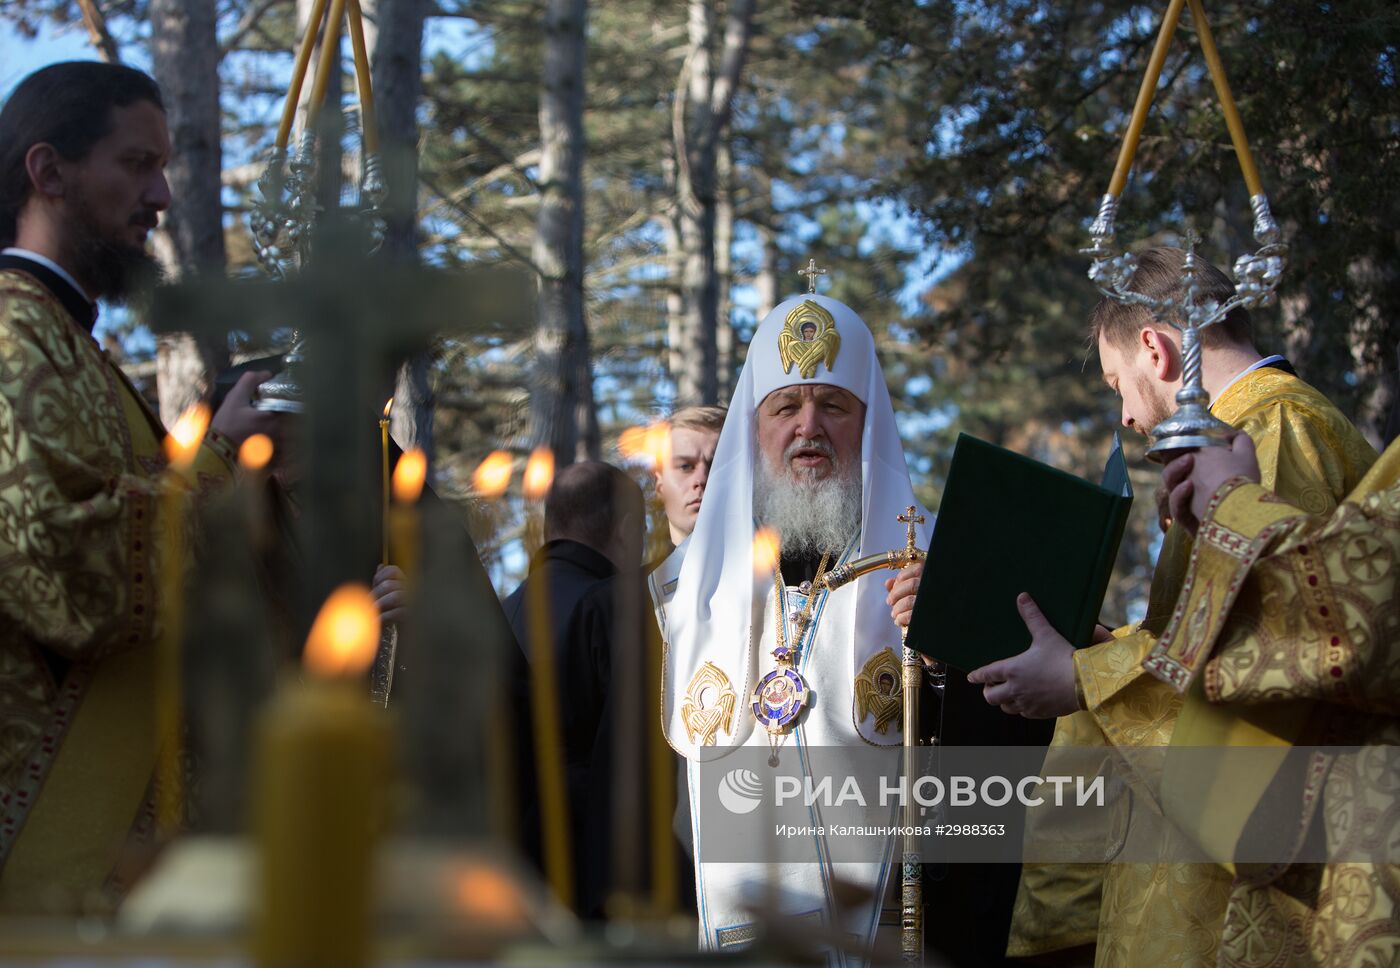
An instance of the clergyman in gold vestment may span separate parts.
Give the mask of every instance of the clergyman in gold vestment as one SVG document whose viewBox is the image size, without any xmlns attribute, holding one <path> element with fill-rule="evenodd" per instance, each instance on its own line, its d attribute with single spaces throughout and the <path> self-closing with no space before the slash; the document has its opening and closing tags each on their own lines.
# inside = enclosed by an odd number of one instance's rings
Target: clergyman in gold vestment
<svg viewBox="0 0 1400 968">
<path fill-rule="evenodd" d="M 1184 590 L 1151 663 L 1180 689 L 1195 689 L 1208 713 L 1229 709 L 1244 715 L 1201 718 L 1191 725 L 1202 737 L 1223 726 L 1237 744 L 1286 747 L 1290 743 L 1326 745 L 1288 785 L 1263 773 L 1250 783 L 1238 772 L 1211 778 L 1203 788 L 1170 792 L 1164 801 L 1169 818 L 1198 841 L 1229 852 L 1244 834 L 1256 803 L 1288 800 L 1297 828 L 1279 839 L 1297 846 L 1307 832 L 1320 833 L 1332 862 L 1240 870 L 1231 886 L 1218 963 L 1228 968 L 1392 965 L 1400 958 L 1400 866 L 1392 861 L 1400 836 L 1394 748 L 1400 745 L 1400 447 L 1392 444 L 1350 496 L 1332 514 L 1312 514 L 1262 487 L 1250 440 L 1239 434 L 1229 450 L 1216 447 L 1170 464 L 1165 474 L 1176 516 L 1199 529 Z"/>
<path fill-rule="evenodd" d="M 1096 965 L 1210 965 L 1215 961 L 1230 882 L 1227 872 L 1211 865 L 1165 864 L 1042 865 L 1025 866 L 1013 916 L 1007 954 L 1025 956 L 1094 944 Z M 1116 630 L 1110 640 L 1074 650 L 1047 625 L 1026 653 L 973 672 L 968 679 L 984 683 L 986 698 L 1007 712 L 1039 718 L 1059 716 L 1053 747 L 1161 747 L 1170 744 L 1184 702 L 1181 695 L 1143 670 L 1142 662 L 1155 646 L 1179 594 L 1190 551 L 1190 537 L 1178 525 L 1168 528 L 1153 578 L 1147 614 L 1141 623 Z M 1253 347 L 1247 315 L 1240 309 L 1204 334 L 1203 376 L 1215 416 L 1252 434 L 1259 442 L 1264 480 L 1282 495 L 1320 514 L 1331 510 L 1355 486 L 1375 458 L 1375 451 L 1327 399 L 1296 376 L 1281 357 L 1264 357 Z M 1122 398 L 1124 425 L 1144 433 L 1171 413 L 1182 376 L 1179 338 L 1142 309 L 1104 300 L 1090 318 L 1106 381 Z M 1132 288 L 1159 297 L 1179 286 L 1183 252 L 1163 247 L 1142 252 Z M 1234 291 L 1225 274 L 1205 263 L 1203 296 L 1225 301 Z M 1021 606 L 1029 624 L 1040 616 L 1033 603 Z"/>
<path fill-rule="evenodd" d="M 151 78 L 128 67 L 70 62 L 46 68 L 23 79 L 0 112 L 0 382 L 0 883 L 0 914 L 107 911 L 124 890 L 120 861 L 131 836 L 149 832 L 156 744 L 153 653 L 163 610 L 157 570 L 165 524 L 159 499 L 164 427 L 92 336 L 96 298 L 120 299 L 141 276 L 146 235 L 170 200 L 163 172 L 170 148 L 159 92 Z M 238 443 L 269 419 L 249 406 L 257 375 L 231 391 L 191 468 L 196 498 L 230 477 Z"/>
</svg>

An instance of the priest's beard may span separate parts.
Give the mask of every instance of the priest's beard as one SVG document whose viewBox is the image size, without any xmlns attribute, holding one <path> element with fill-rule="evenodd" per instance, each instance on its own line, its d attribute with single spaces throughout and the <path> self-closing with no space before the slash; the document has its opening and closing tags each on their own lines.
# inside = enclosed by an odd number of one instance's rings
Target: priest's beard
<svg viewBox="0 0 1400 968">
<path fill-rule="evenodd" d="M 1146 410 L 1144 425 L 1134 427 L 1145 436 L 1151 436 L 1150 431 L 1173 414 L 1176 408 L 1174 393 L 1163 391 L 1161 384 L 1147 376 L 1139 374 L 1137 378 L 1137 390 Z"/>
<path fill-rule="evenodd" d="M 142 247 L 134 246 L 125 241 L 108 237 L 104 228 L 96 222 L 85 199 L 79 194 L 73 200 L 74 213 L 69 224 L 66 263 L 72 273 L 93 289 L 95 295 L 115 303 L 129 302 L 134 295 L 146 292 L 160 281 L 162 273 L 159 263 Z"/>
<path fill-rule="evenodd" d="M 839 555 L 847 543 L 859 530 L 862 514 L 862 484 L 857 460 L 845 466 L 836 465 L 832 473 L 824 478 L 792 469 L 791 458 L 799 449 L 821 449 L 835 461 L 834 451 L 823 441 L 798 439 L 788 446 L 779 467 L 772 467 L 766 454 L 760 454 L 757 462 L 754 495 L 755 514 L 759 523 L 777 530 L 784 556 L 811 557 L 827 552 Z"/>
</svg>

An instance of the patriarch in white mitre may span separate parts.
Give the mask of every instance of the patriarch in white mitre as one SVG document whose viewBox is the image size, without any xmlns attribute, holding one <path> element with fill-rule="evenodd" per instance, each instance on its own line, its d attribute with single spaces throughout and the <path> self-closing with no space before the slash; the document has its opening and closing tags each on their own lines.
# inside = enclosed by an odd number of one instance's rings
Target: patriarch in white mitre
<svg viewBox="0 0 1400 968">
<path fill-rule="evenodd" d="M 719 858 L 735 827 L 701 787 L 701 767 L 745 749 L 790 768 L 817 769 L 820 751 L 863 747 L 895 764 L 901 739 L 897 706 L 900 634 L 890 615 L 882 572 L 828 593 L 810 585 L 818 572 L 865 555 L 904 548 L 907 528 L 897 517 L 915 502 L 884 376 L 868 326 L 848 306 L 824 296 L 808 294 L 787 299 L 766 316 L 755 333 L 722 431 L 696 527 L 683 550 L 669 612 L 663 690 L 663 723 L 669 743 L 687 759 L 702 947 L 723 949 L 741 946 L 756 937 L 755 907 L 765 906 L 846 943 L 830 952 L 835 964 L 856 965 L 868 958 L 890 872 L 898 870 L 897 846 L 890 837 L 883 851 L 859 862 L 833 861 L 822 835 L 811 836 L 801 859 L 784 843 L 781 860 Z M 755 532 L 776 531 L 782 552 L 779 569 L 755 559 Z M 787 664 L 794 676 L 774 691 L 771 677 Z M 802 701 L 782 707 L 782 698 L 796 691 Z M 925 547 L 930 519 L 916 538 Z"/>
</svg>

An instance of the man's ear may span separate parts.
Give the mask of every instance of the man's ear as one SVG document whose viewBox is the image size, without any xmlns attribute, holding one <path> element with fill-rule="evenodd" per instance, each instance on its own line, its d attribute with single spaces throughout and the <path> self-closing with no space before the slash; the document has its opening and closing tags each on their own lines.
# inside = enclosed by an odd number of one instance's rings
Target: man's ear
<svg viewBox="0 0 1400 968">
<path fill-rule="evenodd" d="M 1179 352 L 1175 343 L 1164 331 L 1149 327 L 1145 327 L 1140 330 L 1139 336 L 1140 350 L 1147 352 L 1150 365 L 1157 379 L 1165 382 L 1174 379 L 1179 371 Z"/>
<path fill-rule="evenodd" d="M 61 157 L 53 146 L 44 141 L 31 146 L 25 155 L 25 169 L 30 185 L 36 193 L 52 198 L 63 198 L 65 188 Z"/>
</svg>

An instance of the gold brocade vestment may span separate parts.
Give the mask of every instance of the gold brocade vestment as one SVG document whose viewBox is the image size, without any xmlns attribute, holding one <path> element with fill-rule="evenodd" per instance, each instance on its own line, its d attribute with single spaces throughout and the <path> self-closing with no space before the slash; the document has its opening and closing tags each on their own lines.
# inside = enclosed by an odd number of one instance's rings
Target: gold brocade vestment
<svg viewBox="0 0 1400 968">
<path fill-rule="evenodd" d="M 1212 499 L 1171 628 L 1185 646 L 1210 657 L 1200 674 L 1199 693 L 1207 707 L 1248 713 L 1254 723 L 1267 723 L 1280 710 L 1297 733 L 1273 741 L 1328 745 L 1332 752 L 1311 755 L 1319 769 L 1310 768 L 1293 784 L 1267 787 L 1270 799 L 1289 798 L 1297 808 L 1296 841 L 1319 827 L 1330 855 L 1392 857 L 1400 836 L 1393 758 L 1381 749 L 1400 745 L 1400 470 L 1400 445 L 1392 445 L 1338 510 L 1328 516 L 1304 513 L 1258 485 L 1232 481 Z M 1396 964 L 1400 957 L 1400 866 L 1353 862 L 1298 864 L 1282 869 L 1241 869 L 1230 887 L 1218 963 L 1227 968 L 1364 968 Z M 1228 796 L 1223 809 L 1167 800 L 1168 816 L 1200 843 L 1242 829 L 1264 789 L 1231 776 L 1214 778 Z M 1209 616 L 1202 622 L 1182 622 L 1179 616 Z M 1243 736 L 1252 724 L 1241 721 L 1233 726 Z"/>
<path fill-rule="evenodd" d="M 159 498 L 164 428 L 122 373 L 45 287 L 23 270 L 5 269 L 0 278 L 0 717 L 0 913 L 68 913 L 109 909 L 125 888 L 117 868 L 129 836 L 149 832 L 155 745 L 154 654 L 162 607 L 157 578 L 164 527 Z M 192 466 L 196 496 L 229 479 L 235 456 L 229 439 L 212 431 Z"/>
<path fill-rule="evenodd" d="M 1022 873 L 1008 946 L 1008 955 L 1023 956 L 1097 942 L 1096 965 L 1214 965 L 1231 879 L 1223 869 L 1210 865 L 1165 864 L 1027 865 Z M 1353 489 L 1376 458 L 1374 450 L 1329 400 L 1302 380 L 1275 368 L 1261 368 L 1245 374 L 1222 392 L 1211 408 L 1213 415 L 1245 431 L 1255 440 L 1263 481 L 1283 497 L 1313 513 L 1328 513 Z M 1164 630 L 1181 591 L 1191 552 L 1191 538 L 1176 525 L 1165 536 L 1152 582 L 1147 614 L 1139 625 L 1116 630 L 1114 640 L 1075 652 L 1076 677 L 1088 709 L 1058 720 L 1052 746 L 1159 747 L 1169 745 L 1183 702 L 1180 694 L 1143 670 L 1142 663 Z"/>
</svg>

